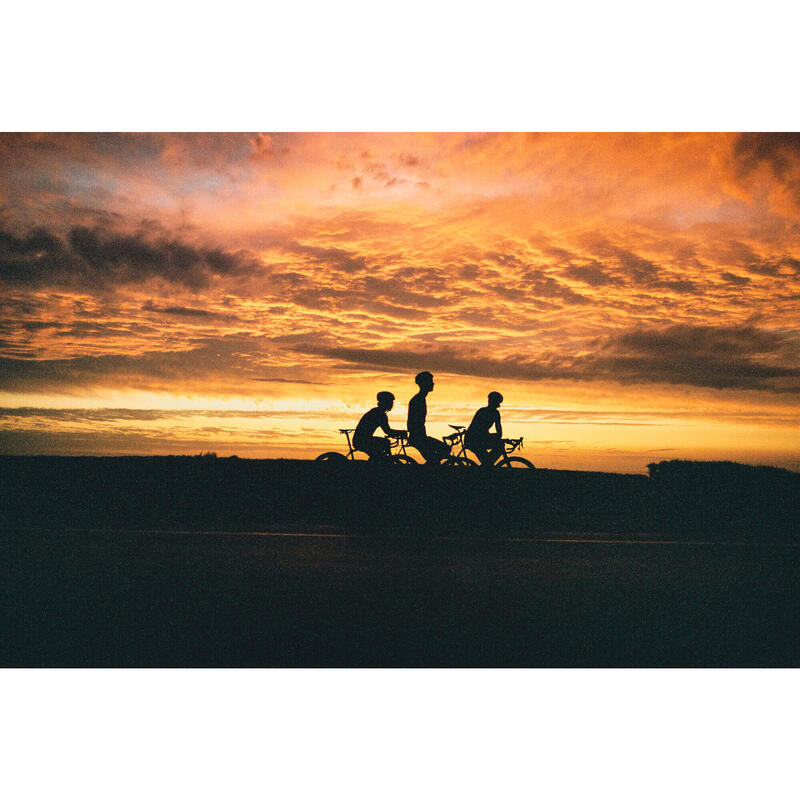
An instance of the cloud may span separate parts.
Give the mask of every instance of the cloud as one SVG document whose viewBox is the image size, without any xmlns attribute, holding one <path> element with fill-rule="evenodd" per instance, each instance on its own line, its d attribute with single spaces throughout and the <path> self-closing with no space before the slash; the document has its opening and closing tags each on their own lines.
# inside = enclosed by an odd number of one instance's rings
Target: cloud
<svg viewBox="0 0 800 800">
<path fill-rule="evenodd" d="M 720 277 L 725 281 L 736 285 L 743 286 L 747 285 L 751 283 L 751 279 L 745 276 L 739 276 L 729 272 L 725 271 L 720 274 Z"/>
<path fill-rule="evenodd" d="M 126 408 L 82 408 L 0 407 L 0 419 L 43 419 L 63 421 L 112 422 L 172 420 L 178 418 L 249 419 L 253 420 L 292 417 L 314 418 L 308 412 L 289 410 L 270 409 L 258 410 L 204 409 L 148 409 Z"/>
<path fill-rule="evenodd" d="M 800 394 L 800 351 L 796 342 L 784 335 L 751 327 L 718 327 L 675 325 L 664 328 L 637 328 L 599 342 L 593 352 L 574 357 L 552 353 L 537 358 L 511 357 L 500 359 L 477 355 L 472 351 L 446 347 L 422 350 L 357 348 L 303 344 L 293 348 L 301 352 L 337 360 L 344 369 L 354 365 L 380 370 L 393 369 L 412 371 L 427 370 L 478 377 L 530 381 L 608 381 L 630 384 L 688 385 L 717 389 L 750 389 L 781 393 Z"/>
<path fill-rule="evenodd" d="M 549 276 L 544 276 L 541 271 L 533 269 L 527 271 L 523 277 L 523 283 L 528 291 L 537 298 L 559 299 L 568 305 L 586 305 L 592 303 L 590 299 L 578 293 Z"/>
<path fill-rule="evenodd" d="M 619 284 L 622 282 L 617 278 L 609 275 L 603 266 L 596 262 L 586 266 L 572 266 L 565 269 L 563 274 L 567 277 L 580 281 L 594 287 L 612 284 Z"/>
<path fill-rule="evenodd" d="M 273 382 L 307 382 L 311 377 L 301 364 L 284 363 L 279 366 L 270 362 L 270 345 L 256 338 L 242 336 L 229 336 L 186 343 L 190 346 L 175 350 L 151 351 L 133 355 L 114 354 L 42 359 L 0 358 L 0 390 L 23 392 L 61 390 L 84 391 L 89 387 L 110 385 L 141 389 L 161 390 L 180 389 L 205 390 L 220 394 L 252 394 L 251 382 L 255 380 L 269 380 Z"/>
<path fill-rule="evenodd" d="M 142 310 L 181 317 L 215 320 L 224 320 L 233 321 L 239 318 L 235 315 L 231 314 L 226 314 L 193 307 L 175 306 L 158 306 L 151 300 L 142 305 Z"/>
<path fill-rule="evenodd" d="M 580 382 L 746 389 L 775 393 L 778 406 L 795 390 L 800 262 L 795 215 L 776 210 L 797 177 L 797 136 L 731 135 L 284 135 L 98 135 L 0 136 L 0 310 L 1 386 L 26 391 L 62 388 L 78 394 L 87 386 L 297 397 L 349 390 L 353 371 L 417 371 L 424 368 L 497 380 L 558 381 L 564 403 L 593 391 Z"/>
<path fill-rule="evenodd" d="M 762 164 L 768 165 L 778 180 L 786 180 L 800 164 L 800 132 L 771 132 L 769 133 L 741 133 L 734 144 L 734 154 L 740 174 L 747 175 Z"/>
<path fill-rule="evenodd" d="M 338 248 L 334 248 L 304 245 L 296 242 L 289 242 L 284 247 L 285 251 L 304 256 L 309 263 L 348 273 L 363 272 L 366 268 L 365 258 L 349 251 Z"/>
<path fill-rule="evenodd" d="M 112 288 L 158 279 L 196 291 L 208 286 L 213 276 L 230 276 L 255 267 L 252 259 L 241 253 L 227 252 L 221 249 L 193 246 L 173 238 L 149 238 L 142 233 L 124 234 L 78 226 L 70 229 L 65 240 L 42 228 L 35 228 L 20 236 L 0 229 L 0 281 L 8 285 L 29 287 L 56 286 L 94 290 Z"/>
<path fill-rule="evenodd" d="M 598 377 L 604 374 L 624 383 L 646 382 L 690 385 L 720 389 L 753 389 L 800 394 L 800 369 L 796 366 L 798 359 L 797 343 L 780 333 L 761 330 L 751 326 L 725 327 L 675 325 L 664 328 L 632 330 L 612 339 L 606 346 L 603 354 L 593 360 Z"/>
</svg>

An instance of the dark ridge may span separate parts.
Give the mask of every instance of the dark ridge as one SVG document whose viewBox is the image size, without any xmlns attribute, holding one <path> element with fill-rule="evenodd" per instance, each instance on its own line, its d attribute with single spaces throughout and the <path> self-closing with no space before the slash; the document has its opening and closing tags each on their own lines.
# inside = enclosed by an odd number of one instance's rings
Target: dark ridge
<svg viewBox="0 0 800 800">
<path fill-rule="evenodd" d="M 0 502 L 5 526 L 25 528 L 140 530 L 264 531 L 290 526 L 296 529 L 324 526 L 372 535 L 524 536 L 546 531 L 658 535 L 673 538 L 756 541 L 785 541 L 797 538 L 800 515 L 800 474 L 770 467 L 753 467 L 727 462 L 668 461 L 649 465 L 650 477 L 609 473 L 553 470 L 496 470 L 385 466 L 362 462 L 338 465 L 296 460 L 256 460 L 205 456 L 89 457 L 0 456 Z"/>
</svg>

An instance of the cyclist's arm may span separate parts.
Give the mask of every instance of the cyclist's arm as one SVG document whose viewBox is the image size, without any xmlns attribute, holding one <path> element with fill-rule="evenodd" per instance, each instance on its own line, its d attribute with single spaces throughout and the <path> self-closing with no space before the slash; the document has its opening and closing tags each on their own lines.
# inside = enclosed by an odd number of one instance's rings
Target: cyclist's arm
<svg viewBox="0 0 800 800">
<path fill-rule="evenodd" d="M 381 428 L 387 436 L 394 437 L 405 437 L 408 433 L 404 430 L 396 430 L 389 427 L 388 421 L 382 421 L 380 425 Z"/>
<path fill-rule="evenodd" d="M 500 415 L 498 414 L 495 424 L 495 426 L 497 433 L 500 438 L 502 438 L 502 427 Z"/>
</svg>

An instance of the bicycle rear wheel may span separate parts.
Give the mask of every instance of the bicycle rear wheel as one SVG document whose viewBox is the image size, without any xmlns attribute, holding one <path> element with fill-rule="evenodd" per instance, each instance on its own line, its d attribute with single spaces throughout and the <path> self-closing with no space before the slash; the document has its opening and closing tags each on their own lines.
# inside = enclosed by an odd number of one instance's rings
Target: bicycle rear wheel
<svg viewBox="0 0 800 800">
<path fill-rule="evenodd" d="M 336 452 L 327 452 L 322 454 L 315 459 L 315 462 L 330 464 L 343 464 L 347 462 L 347 457 L 340 453 Z"/>
<path fill-rule="evenodd" d="M 392 463 L 402 465 L 412 465 L 416 466 L 419 464 L 413 458 L 407 455 L 398 454 L 392 456 L 391 459 Z"/>
<path fill-rule="evenodd" d="M 466 457 L 451 455 L 444 460 L 441 465 L 443 466 L 450 467 L 461 468 L 477 466 L 472 460 Z"/>
<path fill-rule="evenodd" d="M 496 463 L 496 467 L 501 468 L 522 468 L 535 469 L 534 464 L 522 457 L 516 456 L 509 456 Z"/>
</svg>

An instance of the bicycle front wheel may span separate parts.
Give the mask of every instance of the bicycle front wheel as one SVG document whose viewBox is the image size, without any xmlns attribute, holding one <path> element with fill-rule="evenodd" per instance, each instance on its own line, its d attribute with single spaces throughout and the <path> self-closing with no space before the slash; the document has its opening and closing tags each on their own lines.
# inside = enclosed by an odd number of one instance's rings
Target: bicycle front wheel
<svg viewBox="0 0 800 800">
<path fill-rule="evenodd" d="M 475 462 L 466 457 L 451 455 L 442 462 L 442 466 L 460 468 L 476 466 Z"/>
<path fill-rule="evenodd" d="M 418 466 L 417 462 L 411 457 L 407 455 L 402 454 L 392 455 L 391 460 L 393 464 L 404 465 L 410 466 L 411 465 Z"/>
<path fill-rule="evenodd" d="M 314 462 L 317 462 L 331 464 L 342 464 L 347 462 L 347 457 L 340 453 L 336 452 L 326 452 L 317 457 Z"/>
<path fill-rule="evenodd" d="M 499 461 L 496 465 L 499 468 L 515 468 L 519 469 L 522 468 L 535 469 L 534 465 L 525 458 L 517 456 L 510 456 Z"/>
</svg>

